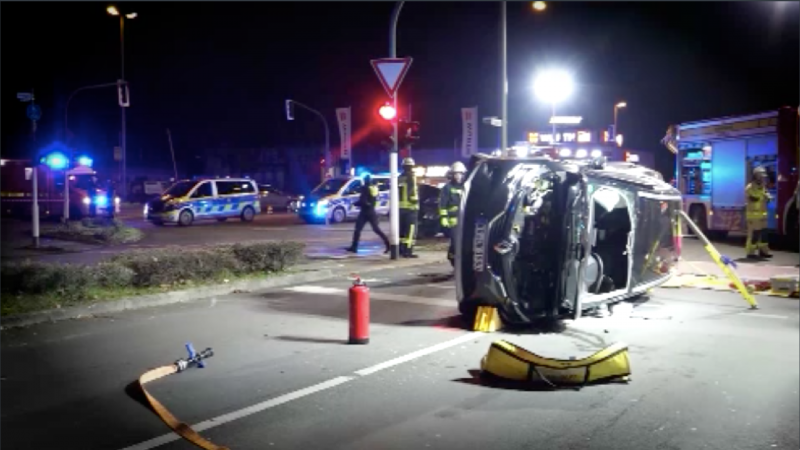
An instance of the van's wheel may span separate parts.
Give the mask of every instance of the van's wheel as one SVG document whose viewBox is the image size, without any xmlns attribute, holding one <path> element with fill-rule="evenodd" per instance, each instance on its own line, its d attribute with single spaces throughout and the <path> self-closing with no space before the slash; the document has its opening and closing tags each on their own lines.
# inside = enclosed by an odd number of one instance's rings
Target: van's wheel
<svg viewBox="0 0 800 450">
<path fill-rule="evenodd" d="M 227 216 L 222 218 L 217 218 L 216 220 L 219 222 L 224 222 L 228 220 Z"/>
<path fill-rule="evenodd" d="M 187 227 L 191 225 L 193 222 L 193 214 L 190 210 L 186 209 L 188 210 L 183 210 L 179 215 L 178 222 L 179 226 Z"/>
<path fill-rule="evenodd" d="M 345 218 L 345 212 L 343 208 L 341 207 L 337 207 L 334 211 L 332 217 L 332 222 L 335 223 L 340 223 L 344 222 Z"/>
<path fill-rule="evenodd" d="M 244 208 L 244 209 L 241 214 L 241 220 L 245 222 L 249 222 L 253 221 L 255 216 L 255 212 L 253 208 L 248 206 L 248 207 Z"/>
</svg>

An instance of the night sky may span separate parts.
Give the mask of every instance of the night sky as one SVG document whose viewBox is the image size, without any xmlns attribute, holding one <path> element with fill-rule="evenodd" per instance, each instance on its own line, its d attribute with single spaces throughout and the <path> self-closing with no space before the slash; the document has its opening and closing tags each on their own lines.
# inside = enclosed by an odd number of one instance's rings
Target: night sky
<svg viewBox="0 0 800 450">
<path fill-rule="evenodd" d="M 348 106 L 353 107 L 354 146 L 361 144 L 355 136 L 375 125 L 377 108 L 386 98 L 368 60 L 388 56 L 388 33 L 392 2 L 265 3 L 152 2 L 119 4 L 121 11 L 136 11 L 139 17 L 126 23 L 126 76 L 131 86 L 131 107 L 128 111 L 128 147 L 130 163 L 145 161 L 159 166 L 170 160 L 165 128 L 171 129 L 179 161 L 210 147 L 311 146 L 322 145 L 322 128 L 314 116 L 298 110 L 296 122 L 285 121 L 284 99 L 293 98 L 326 113 L 332 128 L 332 147 L 339 144 L 333 109 Z M 670 123 L 754 112 L 798 104 L 800 14 L 797 2 L 635 3 L 549 3 L 545 13 L 533 12 L 530 1 L 508 4 L 509 141 L 524 140 L 528 130 L 546 128 L 550 110 L 533 96 L 533 75 L 539 68 L 558 67 L 573 72 L 578 86 L 574 96 L 556 110 L 559 115 L 583 115 L 586 124 L 600 129 L 612 122 L 612 104 L 625 99 L 629 107 L 621 113 L 619 127 L 630 147 L 657 152 L 659 169 L 669 169 L 672 156 L 658 143 Z M 65 97 L 77 87 L 116 81 L 120 76 L 119 21 L 105 13 L 106 3 L 2 3 L 2 152 L 5 157 L 19 157 L 27 153 L 30 125 L 15 94 L 33 88 L 44 113 L 37 135 L 40 144 L 62 138 Z M 406 2 L 398 27 L 398 55 L 415 58 L 401 90 L 400 105 L 413 104 L 413 117 L 422 123 L 420 148 L 452 148 L 460 133 L 460 107 L 478 106 L 480 116 L 498 115 L 499 4 L 478 2 L 445 3 Z M 77 146 L 101 159 L 110 158 L 117 142 L 120 118 L 114 88 L 80 92 L 70 104 L 70 126 Z M 496 147 L 498 132 L 486 125 L 480 129 L 481 147 Z"/>
</svg>

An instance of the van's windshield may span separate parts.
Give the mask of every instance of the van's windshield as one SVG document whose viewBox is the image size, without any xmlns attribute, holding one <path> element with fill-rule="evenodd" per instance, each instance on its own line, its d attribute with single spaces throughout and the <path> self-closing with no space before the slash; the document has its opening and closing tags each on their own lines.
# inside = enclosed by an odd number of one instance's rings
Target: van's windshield
<svg viewBox="0 0 800 450">
<path fill-rule="evenodd" d="M 321 196 L 332 195 L 338 193 L 342 186 L 350 180 L 343 178 L 335 178 L 327 180 L 315 188 L 312 192 L 312 194 Z"/>
<path fill-rule="evenodd" d="M 185 197 L 188 193 L 197 183 L 196 181 L 181 181 L 174 184 L 168 189 L 164 193 L 164 195 L 168 195 L 175 198 L 180 197 Z"/>
</svg>

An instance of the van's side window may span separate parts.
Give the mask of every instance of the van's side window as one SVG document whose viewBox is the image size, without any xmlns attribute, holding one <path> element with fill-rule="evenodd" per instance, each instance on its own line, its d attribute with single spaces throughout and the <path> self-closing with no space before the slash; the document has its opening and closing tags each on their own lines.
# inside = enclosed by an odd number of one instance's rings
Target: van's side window
<svg viewBox="0 0 800 450">
<path fill-rule="evenodd" d="M 360 193 L 360 188 L 361 190 L 362 183 L 360 179 L 357 179 L 352 181 L 344 192 L 343 195 L 356 195 Z"/>
<path fill-rule="evenodd" d="M 247 182 L 235 181 L 216 181 L 218 196 L 226 196 L 240 194 L 247 192 L 248 194 L 253 192 L 251 183 Z M 247 185 L 250 189 L 249 191 L 244 191 L 243 185 Z"/>
<path fill-rule="evenodd" d="M 212 197 L 213 193 L 211 183 L 206 182 L 199 185 L 192 195 L 192 198 L 201 198 Z"/>
</svg>

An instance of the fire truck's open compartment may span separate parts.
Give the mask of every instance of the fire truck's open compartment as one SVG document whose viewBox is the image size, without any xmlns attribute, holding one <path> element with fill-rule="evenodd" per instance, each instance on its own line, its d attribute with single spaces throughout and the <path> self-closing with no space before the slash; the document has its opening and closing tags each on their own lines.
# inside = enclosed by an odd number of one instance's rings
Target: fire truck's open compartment
<svg viewBox="0 0 800 450">
<path fill-rule="evenodd" d="M 585 272 L 584 280 L 588 282 L 587 292 L 593 294 L 603 294 L 627 288 L 629 279 L 630 254 L 627 250 L 632 228 L 630 206 L 622 193 L 617 189 L 606 187 L 602 187 L 592 194 L 590 239 L 591 249 Z"/>
</svg>

